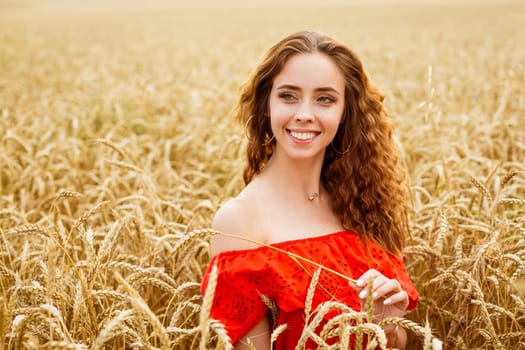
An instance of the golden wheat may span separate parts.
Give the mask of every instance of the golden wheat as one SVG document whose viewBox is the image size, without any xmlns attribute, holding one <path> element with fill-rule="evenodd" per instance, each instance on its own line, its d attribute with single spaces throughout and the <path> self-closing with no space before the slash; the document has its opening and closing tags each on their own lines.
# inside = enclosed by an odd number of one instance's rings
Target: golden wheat
<svg viewBox="0 0 525 350">
<path fill-rule="evenodd" d="M 232 348 L 223 325 L 209 318 L 210 298 L 202 299 L 199 285 L 208 262 L 211 218 L 222 202 L 237 194 L 243 185 L 245 133 L 230 117 L 240 86 L 266 49 L 285 34 L 301 29 L 320 29 L 348 43 L 360 55 L 373 80 L 383 91 L 396 129 L 395 136 L 405 170 L 413 211 L 410 216 L 412 235 L 406 250 L 406 267 L 422 297 L 417 308 L 403 319 L 383 320 L 407 329 L 410 349 L 440 348 L 439 339 L 447 349 L 523 349 L 525 320 L 525 125 L 522 120 L 525 108 L 524 35 L 525 8 L 518 0 L 501 2 L 463 0 L 448 4 L 377 1 L 373 4 L 327 1 L 321 6 L 313 1 L 245 4 L 228 0 L 218 5 L 206 0 L 188 4 L 163 0 L 140 4 L 115 0 L 104 2 L 29 1 L 0 3 L 0 136 L 0 349 L 168 348 L 173 349 Z M 371 308 L 360 313 L 330 301 L 308 312 L 300 346 L 310 340 L 328 349 L 327 336 L 340 336 L 341 342 L 332 348 L 348 347 L 350 336 L 362 339 L 369 334 L 368 348 L 385 345 L 384 331 L 370 322 Z M 341 314 L 319 333 L 314 332 L 325 313 L 335 309 Z M 314 273 L 307 300 L 309 306 L 318 286 Z M 272 342 L 285 332 L 285 325 L 272 331 Z"/>
</svg>

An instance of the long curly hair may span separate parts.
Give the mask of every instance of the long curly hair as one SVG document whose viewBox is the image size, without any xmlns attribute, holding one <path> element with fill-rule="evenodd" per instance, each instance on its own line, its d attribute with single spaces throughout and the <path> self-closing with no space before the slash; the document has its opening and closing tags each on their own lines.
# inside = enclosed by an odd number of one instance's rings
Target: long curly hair
<svg viewBox="0 0 525 350">
<path fill-rule="evenodd" d="M 344 75 L 345 85 L 345 105 L 342 120 L 332 144 L 327 147 L 321 173 L 321 182 L 333 198 L 333 207 L 345 229 L 353 230 L 363 238 L 373 240 L 394 254 L 400 256 L 409 232 L 407 214 L 408 208 L 406 194 L 403 185 L 404 177 L 398 163 L 398 157 L 392 135 L 393 129 L 383 105 L 384 96 L 369 80 L 358 57 L 347 47 L 327 36 L 313 31 L 304 31 L 290 35 L 274 45 L 243 87 L 235 113 L 238 121 L 245 125 L 248 138 L 247 151 L 248 162 L 243 175 L 247 185 L 264 167 L 274 152 L 275 146 L 269 118 L 269 98 L 274 78 L 279 74 L 290 57 L 297 54 L 318 52 L 326 55 L 334 61 Z"/>
</svg>

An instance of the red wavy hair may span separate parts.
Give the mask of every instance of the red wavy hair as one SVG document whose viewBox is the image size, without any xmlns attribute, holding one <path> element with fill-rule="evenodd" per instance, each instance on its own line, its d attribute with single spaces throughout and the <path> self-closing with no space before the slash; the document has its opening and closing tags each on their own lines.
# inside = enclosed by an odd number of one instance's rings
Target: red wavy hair
<svg viewBox="0 0 525 350">
<path fill-rule="evenodd" d="M 407 204 L 406 194 L 403 185 L 404 177 L 398 164 L 398 157 L 392 136 L 393 129 L 383 105 L 384 96 L 369 80 L 358 57 L 350 49 L 331 38 L 320 33 L 311 31 L 303 31 L 286 37 L 270 49 L 260 65 L 255 70 L 247 83 L 243 86 L 236 110 L 236 118 L 245 125 L 248 137 L 247 152 L 248 163 L 244 171 L 244 180 L 247 185 L 263 168 L 273 154 L 275 141 L 272 137 L 269 114 L 269 98 L 274 78 L 278 75 L 290 57 L 297 54 L 318 52 L 326 55 L 332 59 L 344 74 L 345 85 L 345 105 L 342 121 L 332 143 L 326 150 L 321 175 L 321 182 L 333 198 L 333 207 L 345 228 L 355 231 L 365 239 L 371 239 L 396 255 L 401 255 L 408 233 Z"/>
</svg>

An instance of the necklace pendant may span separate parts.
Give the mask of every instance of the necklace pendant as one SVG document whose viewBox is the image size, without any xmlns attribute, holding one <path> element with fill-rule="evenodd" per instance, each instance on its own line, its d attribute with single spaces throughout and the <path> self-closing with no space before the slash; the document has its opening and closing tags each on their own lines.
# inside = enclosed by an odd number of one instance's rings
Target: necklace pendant
<svg viewBox="0 0 525 350">
<path fill-rule="evenodd" d="M 316 192 L 314 192 L 310 194 L 309 193 L 308 198 L 311 202 L 312 201 L 320 195 Z"/>
</svg>

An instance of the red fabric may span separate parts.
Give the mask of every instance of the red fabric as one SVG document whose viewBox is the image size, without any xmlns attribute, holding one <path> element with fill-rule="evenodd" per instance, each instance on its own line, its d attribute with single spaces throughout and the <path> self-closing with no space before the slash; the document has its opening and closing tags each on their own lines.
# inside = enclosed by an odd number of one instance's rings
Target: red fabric
<svg viewBox="0 0 525 350">
<path fill-rule="evenodd" d="M 225 251 L 213 257 L 202 282 L 201 288 L 204 295 L 213 264 L 217 264 L 219 275 L 210 317 L 221 322 L 234 344 L 265 317 L 268 309 L 259 296 L 264 295 L 275 302 L 280 311 L 278 325 L 287 324 L 287 328 L 278 338 L 274 348 L 278 350 L 295 348 L 304 326 L 304 315 L 305 302 L 312 275 L 318 269 L 314 265 L 301 261 L 301 266 L 286 254 L 264 246 L 254 249 L 230 251 Z M 367 245 L 354 233 L 349 231 L 342 231 L 321 236 L 278 243 L 271 245 L 316 262 L 341 273 L 346 276 L 356 279 L 371 267 L 390 278 L 396 278 L 409 296 L 409 310 L 415 308 L 419 296 L 406 271 L 403 261 L 389 253 L 378 245 L 369 241 Z M 348 285 L 348 281 L 326 270 L 322 270 L 313 300 L 312 311 L 321 303 L 330 300 L 342 302 L 355 310 L 360 310 L 360 302 L 356 292 Z"/>
</svg>

